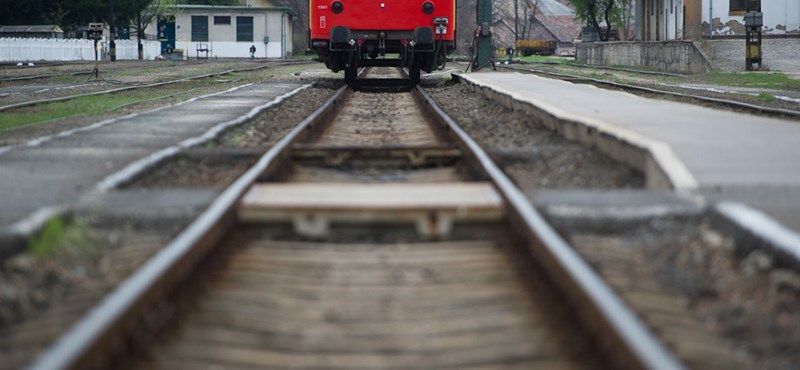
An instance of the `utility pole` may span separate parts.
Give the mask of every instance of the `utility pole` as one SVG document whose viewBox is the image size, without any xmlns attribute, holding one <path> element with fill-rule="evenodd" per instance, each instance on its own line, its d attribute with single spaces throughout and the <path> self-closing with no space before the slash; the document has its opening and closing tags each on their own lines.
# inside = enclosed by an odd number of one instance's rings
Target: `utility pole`
<svg viewBox="0 0 800 370">
<path fill-rule="evenodd" d="M 144 56 L 143 51 L 143 47 L 142 40 L 144 36 L 144 33 L 142 29 L 143 25 L 142 24 L 141 9 L 137 14 L 137 41 L 138 59 L 142 61 Z"/>
<path fill-rule="evenodd" d="M 492 0 L 477 0 L 476 22 L 477 26 L 475 32 L 475 37 L 476 57 L 473 66 L 473 70 L 477 70 L 486 67 L 490 67 L 494 68 L 493 59 L 494 52 L 492 42 L 491 26 L 493 22 L 492 17 Z"/>
<path fill-rule="evenodd" d="M 750 0 L 746 0 L 745 24 L 746 30 L 746 71 L 762 70 L 762 53 L 761 51 L 762 39 L 763 14 L 761 11 L 760 3 L 756 3 Z M 757 63 L 758 67 L 754 67 Z"/>
<path fill-rule="evenodd" d="M 515 19 L 514 28 L 514 48 L 516 48 L 516 44 L 519 39 L 519 34 L 518 19 L 519 21 L 518 12 L 518 6 L 519 0 L 514 0 Z"/>
<path fill-rule="evenodd" d="M 110 39 L 109 45 L 109 49 L 110 61 L 116 61 L 115 29 L 114 14 L 114 0 L 109 0 L 109 18 L 110 30 L 109 41 Z"/>
</svg>

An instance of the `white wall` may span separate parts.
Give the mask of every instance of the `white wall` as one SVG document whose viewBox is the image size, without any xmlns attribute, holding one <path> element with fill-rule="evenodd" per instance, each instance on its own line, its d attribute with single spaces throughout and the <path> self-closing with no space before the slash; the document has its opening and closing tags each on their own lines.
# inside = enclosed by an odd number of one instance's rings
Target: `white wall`
<svg viewBox="0 0 800 370">
<path fill-rule="evenodd" d="M 788 31 L 800 31 L 800 1 L 796 0 L 762 0 L 761 4 L 764 17 L 764 26 L 762 30 L 763 34 L 782 34 Z M 703 21 L 706 27 L 703 33 L 707 34 L 707 30 L 710 13 L 714 19 L 718 18 L 724 27 L 714 30 L 714 35 L 723 35 L 734 34 L 734 30 L 726 26 L 731 20 L 739 23 L 743 26 L 743 15 L 737 14 L 733 15 L 729 14 L 729 0 L 705 0 L 703 3 Z M 710 12 L 709 5 L 713 5 L 713 13 Z M 779 26 L 786 29 L 784 30 L 778 29 Z"/>
<path fill-rule="evenodd" d="M 678 40 L 683 39 L 683 0 L 664 0 L 664 14 L 666 22 L 665 39 L 668 40 Z"/>
<path fill-rule="evenodd" d="M 251 10 L 229 9 L 223 7 L 219 9 L 186 9 L 176 16 L 176 48 L 185 50 L 184 56 L 191 58 L 197 58 L 197 44 L 206 44 L 210 50 L 209 58 L 218 57 L 223 58 L 250 58 L 249 48 L 252 44 L 256 46 L 256 58 L 281 58 L 290 56 L 292 52 L 292 28 L 288 16 L 284 16 L 282 11 L 264 10 Z M 209 24 L 209 42 L 191 42 L 191 18 L 193 16 L 207 16 Z M 246 16 L 253 17 L 253 42 L 236 42 L 236 16 Z M 231 16 L 231 25 L 214 25 L 213 16 Z M 269 42 L 266 46 L 263 41 L 265 36 L 269 37 Z"/>
<path fill-rule="evenodd" d="M 0 38 L 0 61 L 8 62 L 19 61 L 62 61 L 85 60 L 94 60 L 94 54 L 93 49 L 94 41 L 85 39 L 40 39 L 18 38 Z M 138 59 L 137 40 L 116 40 L 117 59 Z M 160 43 L 156 41 L 143 41 L 145 59 L 152 59 L 160 54 Z M 100 41 L 101 50 L 107 46 L 105 41 Z"/>
<path fill-rule="evenodd" d="M 208 57 L 211 58 L 217 57 L 222 58 L 250 58 L 249 49 L 251 45 L 256 45 L 256 51 L 255 56 L 258 58 L 281 58 L 281 44 L 279 40 L 273 41 L 271 38 L 269 44 L 265 46 L 262 39 L 252 42 L 218 41 L 200 42 L 180 41 L 176 41 L 176 48 L 185 50 L 184 55 L 189 58 L 197 58 L 197 45 L 202 44 L 207 46 L 209 50 Z M 205 53 L 200 53 L 201 57 L 205 56 Z"/>
</svg>

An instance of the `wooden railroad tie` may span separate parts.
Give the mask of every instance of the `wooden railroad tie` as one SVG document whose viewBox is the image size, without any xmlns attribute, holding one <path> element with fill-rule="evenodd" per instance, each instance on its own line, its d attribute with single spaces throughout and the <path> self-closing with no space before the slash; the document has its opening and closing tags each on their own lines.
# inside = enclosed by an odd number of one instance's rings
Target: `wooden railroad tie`
<svg viewBox="0 0 800 370">
<path fill-rule="evenodd" d="M 504 214 L 503 201 L 491 184 L 485 182 L 460 183 L 395 184 L 305 183 L 271 183 L 254 185 L 242 199 L 238 209 L 238 217 L 244 223 L 272 222 L 291 222 L 298 234 L 320 238 L 328 234 L 331 223 L 367 224 L 374 223 L 413 223 L 420 234 L 429 237 L 438 237 L 448 235 L 456 221 L 490 222 L 500 220 Z"/>
</svg>

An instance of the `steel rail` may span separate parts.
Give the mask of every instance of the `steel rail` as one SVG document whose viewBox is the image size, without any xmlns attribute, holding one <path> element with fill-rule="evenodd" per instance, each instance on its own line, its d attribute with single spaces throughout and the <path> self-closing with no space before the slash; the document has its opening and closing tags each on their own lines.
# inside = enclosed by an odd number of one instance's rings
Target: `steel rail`
<svg viewBox="0 0 800 370">
<path fill-rule="evenodd" d="M 665 95 L 697 100 L 710 103 L 768 114 L 780 116 L 788 116 L 793 118 L 800 119 L 800 111 L 780 108 L 773 108 L 737 101 L 669 91 L 627 84 L 581 76 L 553 72 L 534 69 L 520 68 L 515 68 L 504 66 L 500 66 L 503 68 L 518 71 L 526 71 L 536 74 L 553 76 L 562 79 L 568 79 L 578 81 L 584 81 L 598 84 L 611 86 L 622 89 L 640 91 L 654 94 Z"/>
<path fill-rule="evenodd" d="M 521 61 L 518 63 L 512 63 L 515 65 L 523 65 L 536 64 L 558 66 L 567 66 L 573 68 L 583 68 L 603 70 L 608 70 L 626 72 L 648 75 L 665 76 L 671 77 L 686 78 L 692 77 L 689 75 L 675 73 L 655 71 L 637 70 L 638 69 L 603 66 L 591 65 L 582 65 L 570 63 L 543 61 Z M 502 59 L 497 59 L 496 67 L 511 68 L 510 66 L 501 63 Z M 466 60 L 456 58 L 452 58 L 447 61 L 455 61 L 465 63 L 469 62 Z"/>
<path fill-rule="evenodd" d="M 3 106 L 0 106 L 0 112 L 7 110 L 47 103 L 66 101 L 83 97 L 108 94 L 132 90 L 163 86 L 177 83 L 223 75 L 238 72 L 247 72 L 254 71 L 271 67 L 270 64 L 256 67 L 237 69 L 232 69 L 219 72 L 194 76 L 168 81 L 142 85 L 129 86 L 107 90 L 86 93 L 54 98 L 44 99 L 15 103 Z M 286 63 L 289 64 L 301 64 L 309 62 L 299 62 L 297 63 Z"/>
<path fill-rule="evenodd" d="M 530 251 L 534 258 L 554 277 L 553 281 L 567 292 L 573 293 L 570 297 L 578 308 L 585 310 L 587 316 L 584 320 L 596 319 L 600 321 L 602 334 L 610 334 L 617 341 L 617 348 L 621 348 L 629 353 L 623 353 L 621 361 L 624 368 L 671 370 L 686 368 L 647 328 L 635 314 L 613 291 L 604 281 L 553 228 L 549 225 L 526 197 L 491 159 L 487 153 L 445 112 L 432 99 L 421 87 L 416 90 L 424 100 L 428 107 L 448 130 L 466 155 L 472 155 L 496 186 L 500 194 L 505 200 L 513 221 L 527 233 L 530 240 L 536 241 L 530 245 Z"/>
<path fill-rule="evenodd" d="M 315 126 L 335 111 L 348 90 L 343 86 L 324 104 L 294 128 L 259 159 L 257 163 L 218 196 L 209 207 L 190 225 L 158 253 L 149 260 L 63 335 L 27 369 L 34 370 L 84 369 L 102 367 L 113 349 L 120 348 L 128 333 L 119 331 L 133 331 L 139 315 L 150 310 L 164 296 L 187 277 L 194 269 L 198 261 L 205 257 L 235 222 L 235 209 L 240 199 L 254 182 L 278 159 L 286 155 L 293 144 L 315 130 Z"/>
<path fill-rule="evenodd" d="M 647 75 L 663 76 L 684 78 L 688 78 L 691 76 L 684 74 L 655 71 L 638 70 L 630 68 L 626 68 L 591 65 L 582 65 L 570 63 L 566 63 L 542 61 L 522 61 L 520 65 L 537 64 L 557 66 L 565 66 L 573 68 L 582 68 L 617 71 L 635 73 Z"/>
<path fill-rule="evenodd" d="M 48 78 L 66 76 L 70 76 L 89 75 L 94 72 L 75 72 L 73 73 L 54 74 L 36 75 L 32 75 L 15 77 L 1 78 L 0 82 L 5 82 L 20 81 L 41 79 Z"/>
</svg>

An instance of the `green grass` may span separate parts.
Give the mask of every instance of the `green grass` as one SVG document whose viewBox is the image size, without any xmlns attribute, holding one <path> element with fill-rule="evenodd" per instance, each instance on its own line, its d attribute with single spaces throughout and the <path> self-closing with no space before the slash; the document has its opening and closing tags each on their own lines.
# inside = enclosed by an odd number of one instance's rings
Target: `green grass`
<svg viewBox="0 0 800 370">
<path fill-rule="evenodd" d="M 776 100 L 775 96 L 768 94 L 764 93 L 760 93 L 759 95 L 758 93 L 757 99 L 766 102 L 772 102 Z"/>
<path fill-rule="evenodd" d="M 800 80 L 794 80 L 782 73 L 750 72 L 714 72 L 697 76 L 700 81 L 719 85 L 745 87 L 771 89 L 796 90 L 800 90 Z"/>
<path fill-rule="evenodd" d="M 543 62 L 565 64 L 571 64 L 578 63 L 574 60 L 565 58 L 548 56 L 530 55 L 532 56 L 526 56 L 514 57 L 515 61 L 518 57 L 521 61 L 534 62 Z M 507 60 L 507 56 L 502 56 L 497 58 L 499 58 Z"/>
<path fill-rule="evenodd" d="M 24 126 L 44 123 L 56 120 L 82 116 L 92 116 L 115 111 L 121 108 L 139 103 L 162 99 L 167 103 L 174 101 L 170 96 L 192 93 L 203 88 L 212 88 L 216 86 L 226 88 L 230 85 L 220 84 L 206 80 L 199 80 L 170 85 L 158 89 L 158 95 L 153 96 L 154 92 L 147 89 L 83 97 L 60 102 L 46 103 L 24 108 L 15 109 L 0 113 L 0 134 Z"/>
<path fill-rule="evenodd" d="M 0 135 L 20 127 L 51 122 L 76 117 L 92 117 L 116 111 L 121 108 L 160 99 L 164 105 L 187 99 L 192 96 L 196 96 L 227 89 L 234 85 L 227 83 L 219 83 L 218 80 L 230 81 L 235 80 L 237 85 L 252 82 L 258 82 L 270 76 L 281 75 L 287 75 L 308 69 L 306 65 L 292 66 L 274 67 L 251 72 L 237 72 L 219 76 L 215 78 L 187 81 L 151 89 L 134 90 L 103 95 L 90 96 L 54 103 L 47 103 L 0 112 Z M 186 75 L 195 75 L 200 73 L 196 71 L 186 71 Z"/>
<path fill-rule="evenodd" d="M 0 114 L 0 133 L 19 127 L 37 123 L 41 123 L 53 120 L 77 116 L 86 116 L 99 114 L 111 110 L 115 107 L 140 100 L 145 100 L 149 98 L 147 95 L 135 96 L 115 94 L 108 95 L 90 96 L 60 102 L 48 103 L 20 109 Z"/>
<path fill-rule="evenodd" d="M 54 217 L 47 222 L 42 229 L 30 236 L 28 240 L 28 250 L 34 257 L 45 258 L 56 256 L 65 251 L 85 251 L 94 244 L 85 225 L 79 223 L 75 223 L 61 217 Z"/>
</svg>

